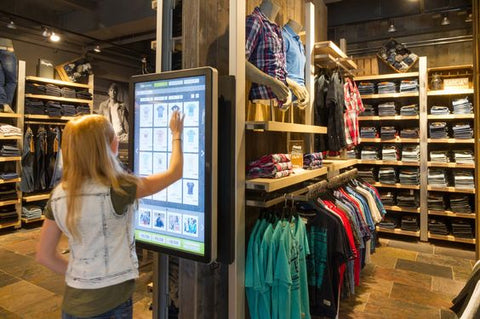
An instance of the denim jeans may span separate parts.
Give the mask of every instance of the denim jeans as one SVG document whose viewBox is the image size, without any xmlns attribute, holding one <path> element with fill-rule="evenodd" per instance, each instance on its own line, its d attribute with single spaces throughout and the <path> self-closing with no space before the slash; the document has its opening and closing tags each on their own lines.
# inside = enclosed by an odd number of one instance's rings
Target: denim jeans
<svg viewBox="0 0 480 319">
<path fill-rule="evenodd" d="M 12 106 L 13 99 L 17 83 L 17 59 L 14 53 L 6 50 L 0 50 L 0 104 L 8 104 Z"/>
<path fill-rule="evenodd" d="M 35 191 L 42 191 L 47 188 L 46 181 L 46 160 L 47 132 L 43 126 L 40 126 L 37 132 L 37 135 L 35 141 L 35 151 L 36 169 L 34 170 L 35 178 L 34 177 L 35 185 Z"/>
<path fill-rule="evenodd" d="M 133 311 L 132 298 L 130 298 L 126 301 L 113 309 L 102 314 L 90 317 L 78 317 L 67 314 L 62 311 L 62 319 L 133 319 Z"/>
<path fill-rule="evenodd" d="M 22 162 L 22 177 L 20 185 L 21 192 L 29 193 L 35 191 L 34 180 L 34 167 L 35 155 L 30 148 L 31 144 L 33 141 L 33 133 L 31 129 L 27 127 L 24 137 L 23 150 L 22 159 L 21 164 Z"/>
</svg>

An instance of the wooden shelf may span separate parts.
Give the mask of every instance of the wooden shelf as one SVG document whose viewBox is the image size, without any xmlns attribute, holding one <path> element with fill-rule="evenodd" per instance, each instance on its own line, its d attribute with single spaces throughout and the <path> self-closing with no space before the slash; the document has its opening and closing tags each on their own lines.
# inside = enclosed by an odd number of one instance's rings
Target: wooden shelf
<svg viewBox="0 0 480 319">
<path fill-rule="evenodd" d="M 428 143 L 439 143 L 446 144 L 444 143 L 451 144 L 456 144 L 460 143 L 467 144 L 472 144 L 474 143 L 474 139 L 456 139 L 452 138 L 440 139 L 434 139 L 428 138 Z"/>
<path fill-rule="evenodd" d="M 439 115 L 435 115 L 429 114 L 428 117 L 428 119 L 437 120 L 445 120 L 464 119 L 474 119 L 474 114 L 453 114 Z"/>
<path fill-rule="evenodd" d="M 321 167 L 323 168 L 312 170 L 294 169 L 294 173 L 289 176 L 281 178 L 275 179 L 263 178 L 259 178 L 251 179 L 246 181 L 246 189 L 261 190 L 268 192 L 271 192 L 280 189 L 297 184 L 310 179 L 327 174 L 329 168 L 325 167 Z"/>
<path fill-rule="evenodd" d="M 392 211 L 401 212 L 416 213 L 420 213 L 420 209 L 418 208 L 413 208 L 397 206 L 392 206 L 384 205 L 385 210 Z"/>
<path fill-rule="evenodd" d="M 475 189 L 465 189 L 453 187 L 436 187 L 428 186 L 427 189 L 429 191 L 447 192 L 454 193 L 458 193 L 475 194 Z"/>
<path fill-rule="evenodd" d="M 407 72 L 405 73 L 394 73 L 388 74 L 374 75 L 360 76 L 356 76 L 355 79 L 356 82 L 363 81 L 378 80 L 395 79 L 399 79 L 417 77 L 419 76 L 419 72 Z"/>
<path fill-rule="evenodd" d="M 13 199 L 15 200 L 0 201 L 0 207 L 11 205 L 19 204 L 21 200 L 19 199 Z"/>
<path fill-rule="evenodd" d="M 67 102 L 78 103 L 89 104 L 89 105 L 93 104 L 93 100 L 89 100 L 69 98 L 60 97 L 45 95 L 25 94 L 25 98 L 32 98 L 37 99 L 54 101 Z"/>
<path fill-rule="evenodd" d="M 437 72 L 442 71 L 448 71 L 462 69 L 472 69 L 473 71 L 473 65 L 471 64 L 467 64 L 465 65 L 457 65 L 451 66 L 435 67 L 427 68 L 428 72 L 437 71 Z"/>
<path fill-rule="evenodd" d="M 26 218 L 22 217 L 21 220 L 22 222 L 27 224 L 29 223 L 33 223 L 45 220 L 45 218 L 43 214 L 41 217 L 37 218 Z"/>
<path fill-rule="evenodd" d="M 360 138 L 360 143 L 420 143 L 420 139 L 406 138 L 385 139 L 378 138 Z"/>
<path fill-rule="evenodd" d="M 428 210 L 428 215 L 443 216 L 452 217 L 465 218 L 470 219 L 474 219 L 476 218 L 475 213 L 458 213 L 450 211 L 444 211 Z"/>
<path fill-rule="evenodd" d="M 0 112 L 0 118 L 21 118 L 22 116 L 22 114 L 12 113 L 6 113 Z"/>
<path fill-rule="evenodd" d="M 25 119 L 44 120 L 61 120 L 68 121 L 73 119 L 77 117 L 66 116 L 54 117 L 46 115 L 38 115 L 26 114 L 25 117 Z"/>
<path fill-rule="evenodd" d="M 414 237 L 420 237 L 420 231 L 415 231 L 417 232 L 403 230 L 399 228 L 392 229 L 384 228 L 377 226 L 376 228 L 377 232 L 383 233 L 387 233 L 403 235 Z"/>
<path fill-rule="evenodd" d="M 21 225 L 21 220 L 19 219 L 20 220 L 10 222 L 2 223 L 0 223 L 0 229 L 2 229 L 12 227 L 19 228 Z"/>
<path fill-rule="evenodd" d="M 472 244 L 475 244 L 475 238 L 469 239 L 471 238 L 466 238 L 456 237 L 452 235 L 439 235 L 433 234 L 430 232 L 428 232 L 428 238 L 431 239 L 443 240 L 445 241 L 456 242 Z"/>
<path fill-rule="evenodd" d="M 1 133 L 0 136 L 0 140 L 21 140 L 24 138 L 21 136 L 3 136 Z"/>
<path fill-rule="evenodd" d="M 453 89 L 451 90 L 431 90 L 427 91 L 427 95 L 430 96 L 440 96 L 455 95 L 474 94 L 474 89 Z"/>
<path fill-rule="evenodd" d="M 394 184 L 387 184 L 376 182 L 371 186 L 387 188 L 407 189 L 419 190 L 421 186 L 417 185 L 407 185 L 398 183 Z"/>
<path fill-rule="evenodd" d="M 404 93 L 398 93 L 378 94 L 365 94 L 361 95 L 361 98 L 364 99 L 376 99 L 395 98 L 414 97 L 418 97 L 420 93 L 416 92 L 406 92 Z"/>
<path fill-rule="evenodd" d="M 345 54 L 334 42 L 330 41 L 322 41 L 314 43 L 314 59 L 316 64 L 321 64 L 322 66 L 326 63 L 331 64 L 337 64 L 346 70 L 353 70 L 357 69 L 356 63 Z"/>
<path fill-rule="evenodd" d="M 360 121 L 372 121 L 391 120 L 417 120 L 419 119 L 419 115 L 407 116 L 396 115 L 394 116 L 359 116 L 358 119 Z"/>
<path fill-rule="evenodd" d="M 393 161 L 373 160 L 365 160 L 359 159 L 357 163 L 360 164 L 370 164 L 377 165 L 406 166 L 420 166 L 420 163 L 418 162 L 397 161 Z"/>
<path fill-rule="evenodd" d="M 23 197 L 23 200 L 26 202 L 33 202 L 37 201 L 48 200 L 50 197 L 50 193 L 45 194 L 29 195 Z"/>
<path fill-rule="evenodd" d="M 428 162 L 427 165 L 429 167 L 436 167 L 455 168 L 475 169 L 475 164 L 466 164 L 452 163 L 434 162 Z"/>
<path fill-rule="evenodd" d="M 21 161 L 21 157 L 19 156 L 17 157 L 0 157 L 0 162 L 6 162 L 17 161 Z"/>
<path fill-rule="evenodd" d="M 260 121 L 251 121 L 246 123 L 246 129 L 250 130 L 263 131 L 283 132 L 306 133 L 327 134 L 327 129 L 326 127 L 310 125 L 299 124 L 279 122 L 269 121 L 262 122 Z"/>
<path fill-rule="evenodd" d="M 357 164 L 358 160 L 357 159 L 341 160 L 331 160 L 325 159 L 327 160 L 323 160 L 324 167 L 325 166 L 327 166 L 330 171 L 337 171 Z"/>
<path fill-rule="evenodd" d="M 0 184 L 5 184 L 12 183 L 21 182 L 21 178 L 14 178 L 16 179 L 12 179 L 6 180 L 0 179 Z"/>
<path fill-rule="evenodd" d="M 58 80 L 39 77 L 33 76 L 26 76 L 25 79 L 27 81 L 38 82 L 50 84 L 53 84 L 61 86 L 66 86 L 89 89 L 91 87 L 87 84 L 83 84 Z"/>
</svg>

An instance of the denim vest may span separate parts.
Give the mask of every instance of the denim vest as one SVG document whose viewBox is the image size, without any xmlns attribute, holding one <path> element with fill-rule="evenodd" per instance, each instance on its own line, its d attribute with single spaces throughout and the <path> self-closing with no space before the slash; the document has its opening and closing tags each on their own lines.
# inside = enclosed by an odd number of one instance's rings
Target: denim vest
<svg viewBox="0 0 480 319">
<path fill-rule="evenodd" d="M 70 257 L 65 277 L 68 286 L 79 289 L 95 289 L 114 285 L 138 277 L 138 261 L 136 255 L 133 228 L 133 209 L 131 205 L 121 216 L 116 213 L 111 202 L 110 187 L 94 183 L 87 183 L 83 188 L 80 196 L 82 204 L 80 217 L 77 223 L 77 228 L 81 237 L 81 242 L 73 238 L 66 226 L 67 205 L 66 193 L 60 185 L 53 190 L 51 198 L 51 207 L 57 224 L 64 234 L 68 237 L 70 249 Z"/>
</svg>

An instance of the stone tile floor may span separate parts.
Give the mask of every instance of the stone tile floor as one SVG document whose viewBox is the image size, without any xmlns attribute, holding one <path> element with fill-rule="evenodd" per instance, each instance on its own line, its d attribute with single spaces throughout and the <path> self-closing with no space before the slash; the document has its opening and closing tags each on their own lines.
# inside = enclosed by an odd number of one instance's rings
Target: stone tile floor
<svg viewBox="0 0 480 319">
<path fill-rule="evenodd" d="M 454 318 L 449 310 L 451 300 L 462 288 L 475 262 L 475 255 L 472 250 L 453 248 L 449 246 L 433 245 L 429 243 L 405 242 L 390 238 L 380 240 L 380 246 L 372 257 L 372 262 L 363 269 L 361 275 L 361 285 L 357 288 L 356 295 L 343 301 L 340 306 L 340 319 L 366 319 L 387 318 L 404 319 L 416 318 L 441 319 Z M 34 261 L 35 247 L 38 239 L 40 228 L 9 230 L 0 230 L 0 319 L 23 318 L 42 319 L 60 318 L 62 295 L 64 284 L 62 276 L 57 275 Z M 151 264 L 147 263 L 141 267 L 141 273 L 134 296 L 134 319 L 152 318 L 149 309 L 151 297 L 147 290 L 147 285 L 152 279 Z M 62 251 L 67 248 L 66 240 L 62 239 L 58 250 Z"/>
</svg>

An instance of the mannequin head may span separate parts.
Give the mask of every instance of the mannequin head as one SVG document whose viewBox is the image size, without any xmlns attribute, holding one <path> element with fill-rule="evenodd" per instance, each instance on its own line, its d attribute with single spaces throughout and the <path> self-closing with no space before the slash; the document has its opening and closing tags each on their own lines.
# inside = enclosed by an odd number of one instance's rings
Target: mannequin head
<svg viewBox="0 0 480 319">
<path fill-rule="evenodd" d="M 262 1 L 259 7 L 263 14 L 264 13 L 270 20 L 274 21 L 277 15 L 281 8 L 279 4 L 276 0 L 262 0 Z"/>
<path fill-rule="evenodd" d="M 288 26 L 297 34 L 302 31 L 303 27 L 300 23 L 294 20 L 290 19 L 289 19 L 287 23 Z"/>
</svg>

